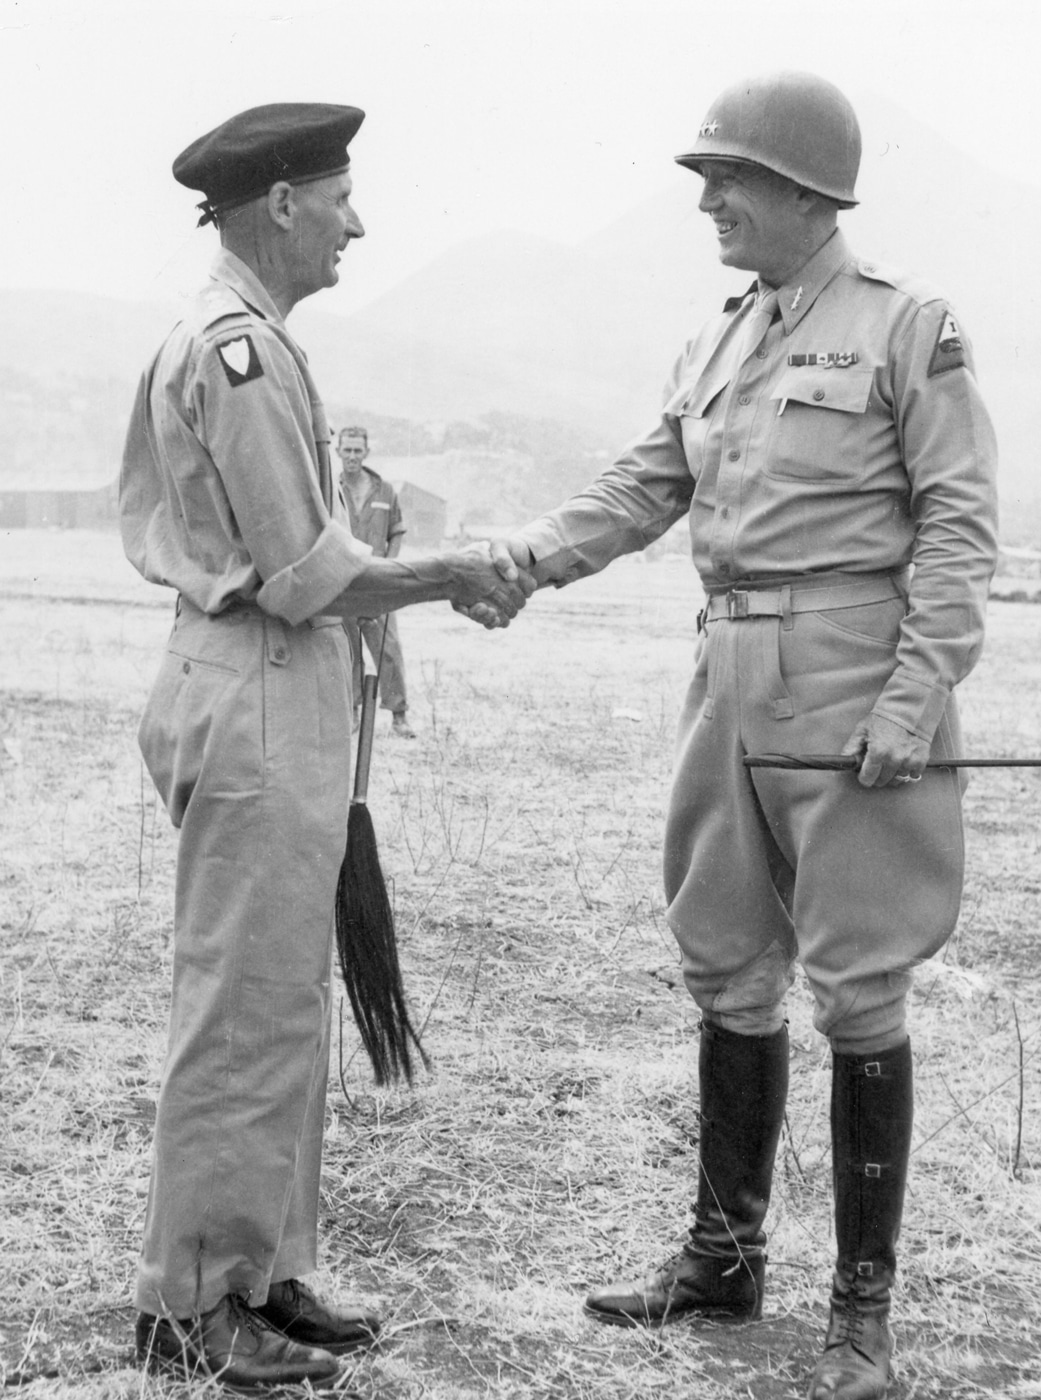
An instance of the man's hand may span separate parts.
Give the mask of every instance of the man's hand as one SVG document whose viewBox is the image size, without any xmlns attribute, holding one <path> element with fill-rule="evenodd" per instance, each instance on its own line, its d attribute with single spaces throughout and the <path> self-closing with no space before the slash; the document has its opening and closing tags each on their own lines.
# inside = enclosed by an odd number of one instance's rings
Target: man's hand
<svg viewBox="0 0 1041 1400">
<path fill-rule="evenodd" d="M 527 546 L 518 538 L 492 540 L 489 546 L 490 558 L 501 579 L 508 583 L 520 585 L 527 598 L 537 586 L 529 571 L 534 562 Z M 507 626 L 509 619 L 502 616 L 492 604 L 483 601 L 464 607 L 453 601 L 454 609 L 488 629 Z"/>
<path fill-rule="evenodd" d="M 893 721 L 870 713 L 854 730 L 842 752 L 860 757 L 862 761 L 858 774 L 858 780 L 864 787 L 886 787 L 918 780 L 925 769 L 930 749 L 929 744 Z"/>
<path fill-rule="evenodd" d="M 518 569 L 528 571 L 533 567 L 534 561 L 529 548 L 519 536 L 492 540 L 489 547 L 492 560 L 500 574 L 505 580 L 514 581 L 518 575 Z"/>
<path fill-rule="evenodd" d="M 452 607 L 488 628 L 503 627 L 524 607 L 527 599 L 535 589 L 535 580 L 525 568 L 518 568 L 511 557 L 507 563 L 502 557 L 496 559 L 490 547 L 486 545 L 470 548 L 449 556 L 453 575 Z"/>
</svg>

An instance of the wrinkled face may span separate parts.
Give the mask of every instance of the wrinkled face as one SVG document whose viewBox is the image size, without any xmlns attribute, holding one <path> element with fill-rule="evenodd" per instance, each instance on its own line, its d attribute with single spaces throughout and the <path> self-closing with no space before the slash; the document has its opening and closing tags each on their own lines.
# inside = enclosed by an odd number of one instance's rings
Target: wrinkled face
<svg viewBox="0 0 1041 1400">
<path fill-rule="evenodd" d="M 726 265 L 756 272 L 763 281 L 773 286 L 779 285 L 805 262 L 807 231 L 805 206 L 800 189 L 792 182 L 760 166 L 738 162 L 710 160 L 705 162 L 703 169 L 704 187 L 698 207 L 711 217 L 716 227 L 721 261 Z"/>
<path fill-rule="evenodd" d="M 356 476 L 361 472 L 363 464 L 368 454 L 368 449 L 365 439 L 341 433 L 337 443 L 337 453 L 341 460 L 343 472 L 348 476 Z"/>
<path fill-rule="evenodd" d="M 349 170 L 330 177 L 292 186 L 293 213 L 292 246 L 295 280 L 300 296 L 308 295 L 317 290 L 334 286 L 339 279 L 338 264 L 351 239 L 364 237 L 364 228 L 350 203 L 352 182 Z"/>
</svg>

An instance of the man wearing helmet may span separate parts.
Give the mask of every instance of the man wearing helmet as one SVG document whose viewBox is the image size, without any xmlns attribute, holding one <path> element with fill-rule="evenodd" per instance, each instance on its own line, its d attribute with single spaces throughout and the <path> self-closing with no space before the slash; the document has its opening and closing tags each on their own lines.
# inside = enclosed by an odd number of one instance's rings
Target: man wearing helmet
<svg viewBox="0 0 1041 1400">
<path fill-rule="evenodd" d="M 682 1251 L 644 1282 L 594 1289 L 586 1311 L 606 1323 L 656 1325 L 673 1318 L 756 1319 L 763 1308 L 765 1214 L 787 1092 L 788 1054 L 783 1005 L 798 958 L 815 996 L 815 1023 L 833 1049 L 831 1114 L 837 1247 L 828 1335 L 809 1391 L 811 1400 L 878 1400 L 889 1383 L 888 1311 L 910 1144 L 913 1075 L 904 1009 L 914 964 L 941 948 L 957 921 L 963 865 L 959 782 L 951 770 L 925 770 L 926 760 L 958 753 L 958 719 L 952 691 L 979 656 L 987 587 L 996 560 L 995 443 L 963 335 L 945 300 L 924 282 L 853 256 L 837 226 L 837 211 L 852 206 L 861 145 L 855 113 L 838 89 L 810 74 L 784 73 L 742 83 L 721 94 L 680 163 L 704 176 L 700 208 L 714 220 L 723 263 L 757 273 L 756 282 L 695 333 L 674 366 L 658 421 L 586 490 L 493 549 L 503 568 L 532 564 L 540 584 L 564 585 L 648 544 L 689 512 L 692 554 L 706 591 L 694 675 L 681 718 L 663 861 L 669 914 L 688 987 L 701 1009 L 699 1165 L 694 1221 Z M 744 768 L 747 752 L 823 753 L 840 750 L 860 759 L 855 775 Z"/>
</svg>

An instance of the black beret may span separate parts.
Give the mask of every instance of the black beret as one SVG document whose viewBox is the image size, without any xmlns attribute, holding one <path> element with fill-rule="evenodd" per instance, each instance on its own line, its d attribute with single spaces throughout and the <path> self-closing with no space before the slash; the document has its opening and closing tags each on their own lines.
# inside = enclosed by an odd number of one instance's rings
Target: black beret
<svg viewBox="0 0 1041 1400">
<path fill-rule="evenodd" d="M 266 193 L 278 181 L 300 182 L 338 173 L 350 165 L 346 148 L 364 120 L 364 111 L 350 106 L 316 103 L 280 103 L 256 107 L 234 116 L 187 147 L 173 162 L 173 175 L 181 184 L 204 193 L 202 224 L 211 220 L 217 212 L 241 205 Z"/>
</svg>

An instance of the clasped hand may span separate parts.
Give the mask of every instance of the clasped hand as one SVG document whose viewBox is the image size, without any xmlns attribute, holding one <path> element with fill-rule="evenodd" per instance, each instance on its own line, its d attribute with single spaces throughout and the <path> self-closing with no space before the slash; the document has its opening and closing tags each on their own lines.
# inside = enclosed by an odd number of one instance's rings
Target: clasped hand
<svg viewBox="0 0 1041 1400">
<path fill-rule="evenodd" d="M 528 570 L 530 555 L 526 547 L 522 545 L 523 557 L 521 561 L 514 557 L 511 547 L 515 542 L 496 541 L 491 545 L 474 546 L 452 556 L 454 585 L 451 601 L 454 609 L 489 629 L 506 627 L 522 608 L 536 587 L 535 579 Z"/>
</svg>

